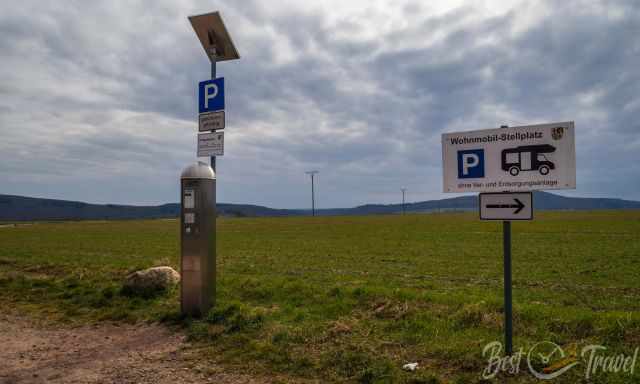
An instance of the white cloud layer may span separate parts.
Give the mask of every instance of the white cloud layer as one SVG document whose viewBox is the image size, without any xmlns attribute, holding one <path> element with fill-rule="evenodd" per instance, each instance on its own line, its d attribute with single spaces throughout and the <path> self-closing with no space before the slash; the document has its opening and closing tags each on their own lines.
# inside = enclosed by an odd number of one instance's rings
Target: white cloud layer
<svg viewBox="0 0 640 384">
<path fill-rule="evenodd" d="M 634 1 L 323 1 L 245 1 L 217 2 L 242 57 L 239 61 L 218 64 L 218 73 L 226 78 L 227 106 L 226 155 L 218 160 L 219 201 L 263 204 L 275 207 L 295 208 L 308 206 L 309 184 L 304 170 L 319 169 L 318 206 L 323 207 L 350 206 L 363 203 L 398 201 L 400 187 L 408 187 L 411 201 L 441 197 L 440 133 L 450 131 L 568 120 L 577 121 L 578 189 L 570 194 L 586 196 L 612 196 L 640 199 L 638 165 L 640 95 L 640 5 Z M 98 202 L 151 204 L 176 201 L 180 169 L 195 160 L 196 85 L 209 76 L 208 63 L 186 17 L 212 10 L 209 1 L 164 1 L 52 2 L 24 1 L 4 5 L 0 18 L 0 192 Z"/>
</svg>

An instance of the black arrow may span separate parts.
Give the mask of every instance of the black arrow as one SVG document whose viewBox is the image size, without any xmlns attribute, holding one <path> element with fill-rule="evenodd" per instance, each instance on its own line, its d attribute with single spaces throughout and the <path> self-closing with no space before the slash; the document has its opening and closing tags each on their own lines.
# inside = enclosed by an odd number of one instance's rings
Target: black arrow
<svg viewBox="0 0 640 384">
<path fill-rule="evenodd" d="M 515 198 L 514 197 L 514 201 L 518 204 L 489 204 L 485 207 L 488 208 L 518 208 L 514 212 L 514 214 L 518 214 L 525 206 L 519 199 Z"/>
</svg>

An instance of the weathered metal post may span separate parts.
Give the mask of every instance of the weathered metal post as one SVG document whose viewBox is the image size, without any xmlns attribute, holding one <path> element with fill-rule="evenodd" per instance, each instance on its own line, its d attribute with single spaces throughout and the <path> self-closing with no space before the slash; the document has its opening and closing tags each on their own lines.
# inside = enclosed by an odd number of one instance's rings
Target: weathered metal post
<svg viewBox="0 0 640 384">
<path fill-rule="evenodd" d="M 504 312 L 505 350 L 506 355 L 511 356 L 513 353 L 513 324 L 512 301 L 512 280 L 511 245 L 511 221 L 503 221 L 503 246 L 504 268 Z M 508 125 L 503 125 L 499 128 L 508 128 Z"/>
<path fill-rule="evenodd" d="M 511 245 L 511 221 L 503 221 L 503 242 L 504 264 L 504 301 L 505 317 L 504 321 L 505 335 L 505 351 L 508 356 L 513 355 L 513 342 L 512 303 L 512 280 Z"/>
<path fill-rule="evenodd" d="M 217 63 L 217 59 L 216 55 L 217 55 L 215 46 L 214 46 L 210 48 L 211 55 L 210 53 L 211 61 L 211 78 L 212 80 L 216 79 Z M 212 170 L 213 168 L 214 174 L 216 171 L 216 157 L 217 156 L 214 155 L 210 156 L 210 163 Z"/>
</svg>

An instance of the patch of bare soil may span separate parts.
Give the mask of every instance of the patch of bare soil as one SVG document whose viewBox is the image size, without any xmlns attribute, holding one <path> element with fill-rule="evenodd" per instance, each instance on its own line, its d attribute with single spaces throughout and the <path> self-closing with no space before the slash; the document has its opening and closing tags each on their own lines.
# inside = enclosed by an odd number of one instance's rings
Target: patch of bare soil
<svg viewBox="0 0 640 384">
<path fill-rule="evenodd" d="M 191 383 L 266 383 L 270 380 L 226 372 L 220 367 L 198 364 L 197 358 L 187 347 L 183 335 L 170 331 L 165 327 L 158 325 L 119 325 L 113 324 L 73 328 L 42 326 L 26 318 L 12 315 L 0 314 L 0 384 L 27 383 L 144 383 L 164 384 Z"/>
</svg>

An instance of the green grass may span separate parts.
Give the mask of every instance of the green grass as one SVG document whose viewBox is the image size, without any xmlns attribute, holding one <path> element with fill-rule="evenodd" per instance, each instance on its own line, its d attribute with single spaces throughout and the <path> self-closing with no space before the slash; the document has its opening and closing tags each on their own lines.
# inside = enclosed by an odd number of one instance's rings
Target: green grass
<svg viewBox="0 0 640 384">
<path fill-rule="evenodd" d="M 0 305 L 56 320 L 79 322 L 160 320 L 185 327 L 190 337 L 212 358 L 223 364 L 249 366 L 251 371 L 283 374 L 293 378 L 321 378 L 325 381 L 443 383 L 477 383 L 487 363 L 481 352 L 486 343 L 502 339 L 502 235 L 500 222 L 480 222 L 474 214 L 438 214 L 428 215 L 349 217 L 222 219 L 218 221 L 218 305 L 205 319 L 180 319 L 177 291 L 152 299 L 129 298 L 120 294 L 121 280 L 130 271 L 156 265 L 178 266 L 179 248 L 178 222 L 169 220 L 102 222 L 37 223 L 32 225 L 0 228 Z M 596 343 L 605 345 L 612 351 L 631 354 L 640 344 L 640 212 L 539 212 L 535 221 L 513 223 L 513 260 L 515 347 L 527 348 L 545 339 L 566 347 Z M 640 382 L 640 366 L 633 377 L 617 374 L 599 375 L 590 382 L 617 383 Z M 583 377 L 583 369 L 574 369 L 554 382 L 577 382 Z M 510 378 L 509 382 L 536 382 L 523 365 L 520 375 Z M 420 369 L 412 374 L 400 370 L 403 363 L 419 361 Z"/>
</svg>

